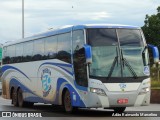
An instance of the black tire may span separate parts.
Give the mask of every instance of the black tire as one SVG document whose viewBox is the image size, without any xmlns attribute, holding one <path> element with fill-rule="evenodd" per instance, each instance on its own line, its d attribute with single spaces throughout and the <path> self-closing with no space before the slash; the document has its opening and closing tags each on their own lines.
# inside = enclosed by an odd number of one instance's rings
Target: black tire
<svg viewBox="0 0 160 120">
<path fill-rule="evenodd" d="M 12 94 L 11 92 L 12 98 L 12 103 L 14 106 L 18 106 L 17 93 L 16 89 L 13 89 Z"/>
<path fill-rule="evenodd" d="M 117 108 L 113 108 L 115 113 L 123 113 L 125 111 L 126 107 L 115 107 Z"/>
<path fill-rule="evenodd" d="M 66 90 L 63 97 L 63 103 L 65 112 L 70 113 L 71 113 L 75 112 L 76 108 L 72 106 L 70 92 L 67 90 Z"/>
<path fill-rule="evenodd" d="M 18 91 L 18 98 L 17 96 L 18 100 L 18 103 L 19 107 L 26 107 L 27 106 L 27 102 L 24 101 L 23 96 L 23 92 L 20 88 Z"/>
</svg>

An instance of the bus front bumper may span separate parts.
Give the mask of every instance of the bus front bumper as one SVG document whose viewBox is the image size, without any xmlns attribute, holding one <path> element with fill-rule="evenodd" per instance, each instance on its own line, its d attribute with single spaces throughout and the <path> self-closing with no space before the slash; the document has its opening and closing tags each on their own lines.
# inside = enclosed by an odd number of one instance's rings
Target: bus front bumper
<svg viewBox="0 0 160 120">
<path fill-rule="evenodd" d="M 98 95 L 95 93 L 89 93 L 89 97 L 87 107 L 94 108 L 105 108 L 118 107 L 122 107 L 139 106 L 146 106 L 150 104 L 150 92 L 145 93 L 143 94 L 139 94 L 136 92 L 124 92 L 126 93 L 118 92 L 110 92 L 109 94 L 102 96 L 103 95 Z"/>
</svg>

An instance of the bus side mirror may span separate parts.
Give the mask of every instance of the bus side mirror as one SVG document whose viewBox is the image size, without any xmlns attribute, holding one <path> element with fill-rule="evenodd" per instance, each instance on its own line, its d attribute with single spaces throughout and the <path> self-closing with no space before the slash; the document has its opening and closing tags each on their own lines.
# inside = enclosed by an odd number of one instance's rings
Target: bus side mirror
<svg viewBox="0 0 160 120">
<path fill-rule="evenodd" d="M 92 62 L 92 53 L 91 46 L 89 45 L 84 45 L 85 54 L 86 62 L 87 64 L 91 64 Z"/>
<path fill-rule="evenodd" d="M 159 62 L 159 51 L 157 47 L 153 45 L 149 44 L 148 43 L 148 48 L 150 48 L 152 50 L 154 62 L 155 63 Z"/>
</svg>

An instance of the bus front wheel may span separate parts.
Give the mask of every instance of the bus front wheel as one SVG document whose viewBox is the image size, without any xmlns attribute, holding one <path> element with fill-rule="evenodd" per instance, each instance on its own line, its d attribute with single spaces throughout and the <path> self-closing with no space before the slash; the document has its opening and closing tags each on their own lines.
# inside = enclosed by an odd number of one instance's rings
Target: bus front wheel
<svg viewBox="0 0 160 120">
<path fill-rule="evenodd" d="M 72 106 L 70 92 L 67 90 L 66 90 L 63 97 L 63 101 L 64 109 L 67 113 L 71 113 L 75 111 L 76 109 L 76 108 Z"/>
<path fill-rule="evenodd" d="M 19 107 L 23 107 L 26 106 L 26 103 L 23 99 L 23 92 L 20 88 L 18 91 L 18 101 Z"/>
</svg>

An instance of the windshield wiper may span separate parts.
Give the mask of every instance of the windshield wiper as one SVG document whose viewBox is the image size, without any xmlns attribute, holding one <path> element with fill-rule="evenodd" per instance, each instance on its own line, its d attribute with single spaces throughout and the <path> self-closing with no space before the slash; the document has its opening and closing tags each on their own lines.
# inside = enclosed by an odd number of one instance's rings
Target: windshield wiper
<svg viewBox="0 0 160 120">
<path fill-rule="evenodd" d="M 123 68 L 125 64 L 135 79 L 137 79 L 138 78 L 136 73 L 133 69 L 129 63 L 123 56 L 123 53 L 121 48 L 121 53 L 123 66 Z"/>
<path fill-rule="evenodd" d="M 116 57 L 115 57 L 110 69 L 109 73 L 107 77 L 108 80 L 111 76 L 113 72 L 114 68 L 117 62 L 117 67 L 118 65 L 118 51 L 116 46 Z"/>
</svg>

